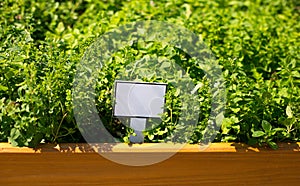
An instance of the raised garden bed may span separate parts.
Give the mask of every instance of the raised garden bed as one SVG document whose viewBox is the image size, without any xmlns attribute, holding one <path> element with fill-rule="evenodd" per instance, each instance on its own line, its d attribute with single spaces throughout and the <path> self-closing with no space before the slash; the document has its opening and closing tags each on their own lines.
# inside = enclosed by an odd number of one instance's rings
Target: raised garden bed
<svg viewBox="0 0 300 186">
<path fill-rule="evenodd" d="M 127 118 L 113 118 L 113 84 L 115 80 L 142 80 L 146 82 L 168 83 L 165 99 L 165 112 L 162 123 L 153 120 L 148 122 L 151 126 L 144 134 L 146 144 L 129 146 L 124 144 L 108 144 L 98 150 L 121 157 L 134 162 L 142 155 L 151 158 L 175 151 L 172 145 L 163 145 L 158 149 L 153 143 L 169 137 L 179 142 L 186 141 L 187 136 L 190 144 L 209 140 L 219 142 L 237 141 L 249 144 L 266 144 L 274 149 L 278 148 L 276 142 L 300 141 L 299 34 L 300 25 L 299 4 L 297 0 L 249 1 L 228 0 L 196 1 L 177 0 L 173 1 L 143 1 L 139 0 L 123 1 L 115 0 L 103 1 L 32 0 L 14 1 L 5 0 L 0 2 L 1 19 L 0 24 L 0 142 L 8 142 L 16 146 L 35 146 L 42 141 L 51 144 L 44 144 L 33 149 L 12 147 L 6 143 L 0 143 L 0 185 L 199 185 L 204 184 L 225 185 L 299 185 L 298 181 L 300 168 L 299 143 L 281 143 L 278 150 L 273 150 L 267 147 L 251 147 L 238 143 L 215 143 L 202 152 L 197 145 L 187 145 L 173 156 L 162 162 L 148 166 L 135 167 L 118 164 L 108 160 L 98 154 L 88 144 L 74 144 L 78 142 L 87 141 L 82 131 L 106 142 L 106 136 L 95 130 L 81 130 L 88 126 L 86 118 L 99 126 L 100 120 L 88 117 L 91 113 L 89 107 L 83 106 L 89 99 L 76 88 L 78 84 L 83 86 L 83 92 L 93 96 L 91 100 L 95 100 L 94 116 L 99 115 L 109 133 L 123 142 L 129 142 L 132 130 L 123 126 L 131 126 Z M 195 121 L 190 134 L 178 133 L 178 129 L 187 129 L 188 120 Z M 139 23 L 148 20 L 165 22 L 151 24 L 148 30 Z M 189 50 L 193 48 L 202 52 L 197 60 Z M 210 123 L 220 124 L 220 129 L 212 127 L 216 131 L 206 130 Z M 179 26 L 193 32 L 197 37 L 189 37 Z M 213 101 L 224 102 L 224 107 L 218 107 Z M 213 112 L 217 122 L 209 122 Z M 84 88 L 93 86 L 92 95 Z M 221 79 L 217 78 L 216 74 L 218 67 L 221 75 Z M 72 144 L 51 145 L 59 142 L 67 142 Z M 87 115 L 75 111 L 88 111 Z M 199 38 L 200 43 L 198 47 L 195 38 Z M 143 34 L 152 37 L 142 39 Z M 217 134 L 214 138 L 205 134 Z M 120 46 L 125 43 L 124 47 L 118 48 L 110 46 Z M 212 99 L 217 95 L 222 95 L 217 99 Z M 207 59 L 208 55 L 216 60 Z M 218 90 L 219 94 L 215 94 L 213 90 Z M 191 42 L 192 48 L 186 45 Z M 101 141 L 96 138 L 90 141 Z M 89 80 L 85 82 L 77 79 Z"/>
<path fill-rule="evenodd" d="M 110 161 L 102 157 L 86 144 L 64 144 L 52 145 L 47 144 L 41 145 L 37 149 L 12 147 L 6 143 L 0 143 L 0 156 L 1 174 L 0 185 L 74 185 L 78 184 L 83 185 L 198 185 L 202 184 L 227 185 L 239 185 L 243 184 L 250 185 L 298 185 L 300 165 L 300 143 L 281 143 L 278 150 L 274 150 L 267 148 L 250 147 L 244 144 L 236 143 L 214 143 L 204 151 L 199 152 L 199 145 L 186 145 L 180 151 L 170 158 L 162 162 L 148 166 L 142 166 L 138 167 L 121 165 Z M 161 149 L 153 149 L 149 148 L 148 152 L 142 152 L 138 150 L 139 147 L 152 146 L 148 144 L 128 146 L 121 144 L 113 147 L 111 151 L 124 156 L 134 153 L 139 154 L 143 153 L 151 156 L 161 153 Z M 165 146 L 166 153 L 173 147 Z"/>
</svg>

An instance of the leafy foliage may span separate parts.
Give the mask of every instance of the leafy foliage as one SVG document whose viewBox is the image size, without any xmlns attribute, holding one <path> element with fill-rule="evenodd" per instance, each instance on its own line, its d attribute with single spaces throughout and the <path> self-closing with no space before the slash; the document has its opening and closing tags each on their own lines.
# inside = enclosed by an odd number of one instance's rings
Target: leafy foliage
<svg viewBox="0 0 300 186">
<path fill-rule="evenodd" d="M 208 1 L 201 0 L 195 1 L 172 0 L 168 1 L 124 1 L 116 0 L 98 1 L 82 0 L 74 1 L 60 0 L 38 1 L 26 0 L 5 0 L 0 2 L 0 67 L 0 141 L 7 141 L 18 146 L 34 146 L 42 140 L 49 142 L 72 142 L 83 141 L 74 119 L 71 99 L 73 80 L 76 67 L 88 46 L 98 37 L 107 31 L 129 22 L 144 20 L 159 20 L 183 26 L 200 35 L 215 55 L 222 68 L 226 82 L 227 100 L 225 118 L 215 141 L 239 141 L 251 144 L 266 144 L 276 149 L 276 142 L 285 141 L 299 141 L 300 133 L 300 43 L 299 39 L 300 23 L 300 4 L 297 0 L 235 1 L 231 0 L 225 1 L 218 0 Z M 112 86 L 111 81 L 121 73 L 127 74 L 125 64 L 150 55 L 163 56 L 174 61 L 188 71 L 198 89 L 201 111 L 198 124 L 190 141 L 195 144 L 200 141 L 210 113 L 210 99 L 209 84 L 202 70 L 196 67 L 192 60 L 176 48 L 164 47 L 157 43 L 139 43 L 138 46 L 130 46 L 115 53 L 108 66 L 103 67 L 96 88 L 98 92 L 96 99 L 99 113 L 107 122 L 111 132 L 126 140 L 130 131 L 111 119 L 112 106 L 111 93 Z M 145 133 L 147 141 L 158 141 L 171 131 L 172 123 L 177 118 L 167 119 L 162 124 Z M 169 100 L 166 104 L 175 115 L 181 102 L 176 96 L 176 89 L 171 88 L 167 95 Z M 149 76 L 147 80 L 156 81 L 158 79 Z"/>
</svg>

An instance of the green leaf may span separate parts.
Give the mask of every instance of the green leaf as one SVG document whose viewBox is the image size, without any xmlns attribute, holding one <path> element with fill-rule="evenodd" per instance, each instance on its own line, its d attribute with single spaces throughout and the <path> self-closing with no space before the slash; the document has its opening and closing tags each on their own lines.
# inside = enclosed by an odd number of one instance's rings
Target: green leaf
<svg viewBox="0 0 300 186">
<path fill-rule="evenodd" d="M 273 149 L 278 149 L 278 145 L 274 142 L 271 141 L 266 143 Z"/>
<path fill-rule="evenodd" d="M 277 132 L 285 131 L 287 129 L 283 128 L 274 128 L 273 130 Z"/>
<path fill-rule="evenodd" d="M 10 134 L 11 139 L 15 140 L 19 137 L 21 133 L 20 133 L 19 129 L 16 128 L 12 128 Z"/>
<path fill-rule="evenodd" d="M 8 137 L 8 141 L 12 146 L 17 147 L 18 146 L 18 142 L 17 142 L 13 139 L 10 137 Z"/>
<path fill-rule="evenodd" d="M 161 69 L 168 68 L 171 66 L 170 62 L 163 62 L 161 66 L 160 67 Z"/>
<path fill-rule="evenodd" d="M 222 122 L 221 128 L 222 130 L 222 134 L 228 134 L 229 133 L 232 122 L 231 121 L 229 118 L 224 118 Z"/>
<path fill-rule="evenodd" d="M 260 137 L 265 135 L 266 134 L 262 131 L 254 131 L 252 135 L 252 137 Z"/>
<path fill-rule="evenodd" d="M 153 140 L 154 139 L 154 135 L 148 135 L 149 140 Z"/>
<path fill-rule="evenodd" d="M 8 89 L 9 88 L 0 84 L 0 91 L 7 91 Z"/>
<path fill-rule="evenodd" d="M 177 88 L 175 94 L 174 92 L 174 96 L 177 96 L 175 97 L 179 96 L 179 95 L 181 91 L 179 88 Z"/>
<path fill-rule="evenodd" d="M 222 111 L 221 113 L 219 113 L 216 117 L 216 124 L 217 126 L 221 126 L 222 122 L 224 118 L 224 115 Z"/>
<path fill-rule="evenodd" d="M 65 29 L 63 22 L 59 22 L 58 27 L 57 25 L 56 32 L 58 33 L 62 33 Z"/>
<path fill-rule="evenodd" d="M 293 117 L 293 113 L 290 106 L 287 106 L 286 109 L 286 113 L 288 117 L 288 118 L 292 118 Z"/>
<path fill-rule="evenodd" d="M 236 140 L 236 136 L 231 135 L 229 136 L 225 136 L 223 140 L 221 140 L 225 142 L 232 141 Z"/>
<path fill-rule="evenodd" d="M 262 126 L 265 132 L 270 132 L 272 128 L 271 124 L 267 121 L 266 120 L 262 120 Z"/>
</svg>

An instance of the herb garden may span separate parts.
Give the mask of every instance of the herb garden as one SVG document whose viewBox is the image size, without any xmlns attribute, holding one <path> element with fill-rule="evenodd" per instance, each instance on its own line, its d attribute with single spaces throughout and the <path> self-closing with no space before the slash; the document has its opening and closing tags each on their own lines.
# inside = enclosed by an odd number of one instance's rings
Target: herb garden
<svg viewBox="0 0 300 186">
<path fill-rule="evenodd" d="M 278 142 L 300 142 L 300 2 L 296 0 L 255 0 L 237 1 L 215 0 L 209 1 L 199 0 L 143 1 L 137 0 L 132 1 L 110 0 L 104 1 L 80 0 L 76 1 L 58 0 L 16 0 L 5 0 L 0 2 L 0 124 L 0 141 L 10 143 L 15 146 L 27 146 L 34 147 L 40 143 L 85 142 L 74 116 L 74 107 L 72 99 L 74 79 L 78 65 L 90 45 L 98 38 L 109 31 L 128 23 L 146 20 L 157 20 L 184 27 L 199 36 L 211 51 L 221 68 L 226 90 L 226 103 L 223 117 L 219 118 L 222 122 L 214 140 L 216 142 L 241 142 L 253 145 L 268 145 L 276 150 Z M 115 52 L 112 56 L 97 73 L 97 82 L 95 86 L 95 99 L 97 111 L 103 123 L 113 136 L 127 143 L 132 130 L 124 124 L 129 121 L 112 118 L 113 102 L 113 82 L 117 79 L 137 79 L 143 81 L 168 83 L 169 87 L 166 94 L 165 112 L 162 121 L 148 120 L 154 125 L 144 133 L 146 142 L 160 142 L 171 136 L 179 140 L 187 136 L 173 136 L 174 132 L 181 129 L 178 119 L 187 106 L 181 101 L 184 88 L 172 86 L 171 80 L 185 82 L 189 76 L 198 95 L 195 99 L 200 111 L 196 117 L 197 123 L 187 141 L 189 144 L 202 142 L 211 111 L 211 88 L 209 78 L 193 58 L 178 48 L 158 42 L 142 42 L 135 42 Z M 172 64 L 178 64 L 184 71 L 178 69 L 164 74 L 165 70 L 171 68 Z M 146 62 L 136 67 L 132 62 L 140 60 Z M 158 69 L 155 74 L 148 70 L 153 66 Z M 152 63 L 150 58 L 158 58 L 159 63 Z M 193 114 L 185 114 L 185 118 L 194 118 Z"/>
</svg>

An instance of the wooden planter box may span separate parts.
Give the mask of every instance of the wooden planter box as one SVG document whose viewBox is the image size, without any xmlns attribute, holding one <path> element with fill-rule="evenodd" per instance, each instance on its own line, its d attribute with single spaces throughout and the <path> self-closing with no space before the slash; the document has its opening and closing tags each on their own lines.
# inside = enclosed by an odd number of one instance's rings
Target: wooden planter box
<svg viewBox="0 0 300 186">
<path fill-rule="evenodd" d="M 237 143 L 214 143 L 204 151 L 199 151 L 199 145 L 186 145 L 172 157 L 162 162 L 147 166 L 128 166 L 117 164 L 102 157 L 86 144 L 61 144 L 57 145 L 45 144 L 35 149 L 11 147 L 8 143 L 0 143 L 0 185 L 85 185 L 300 185 L 300 143 L 285 143 L 279 144 L 279 150 L 272 150 L 268 148 L 256 148 Z M 149 148 L 146 153 L 138 150 L 138 145 L 129 146 L 120 144 L 111 149 L 115 153 L 120 153 L 125 155 L 129 152 L 134 153 L 143 153 L 149 156 L 154 156 L 162 151 L 162 149 Z M 166 146 L 165 151 L 167 152 L 173 149 Z M 150 144 L 143 144 L 144 147 Z"/>
</svg>

